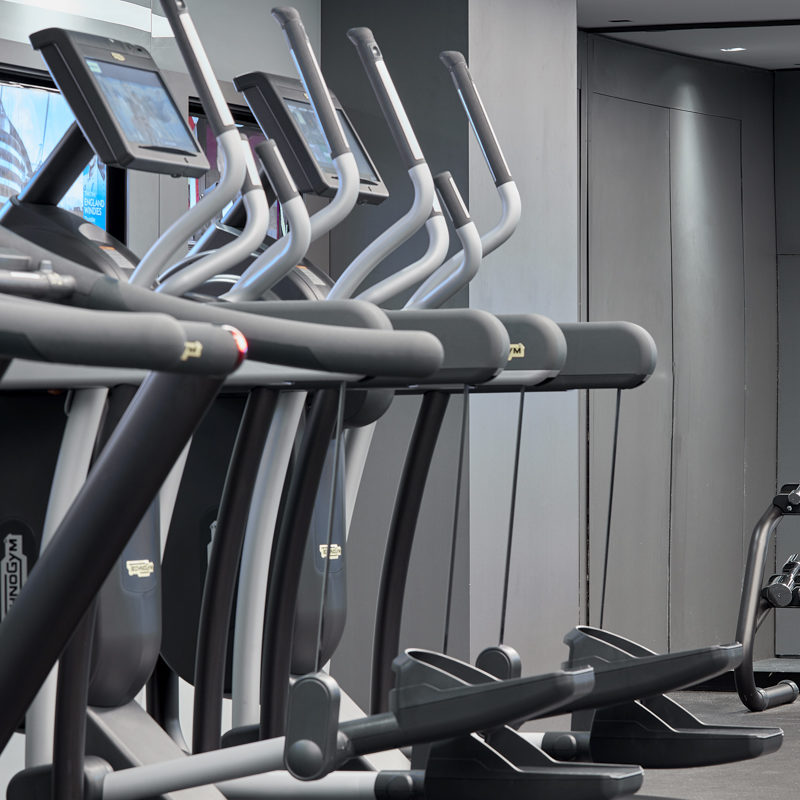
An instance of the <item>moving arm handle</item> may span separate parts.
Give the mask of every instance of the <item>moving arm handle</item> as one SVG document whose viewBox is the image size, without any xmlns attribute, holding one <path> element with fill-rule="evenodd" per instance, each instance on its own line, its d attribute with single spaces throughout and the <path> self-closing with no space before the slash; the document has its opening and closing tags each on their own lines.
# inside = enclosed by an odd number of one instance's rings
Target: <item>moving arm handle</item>
<svg viewBox="0 0 800 800">
<path fill-rule="evenodd" d="M 348 37 L 356 47 L 385 119 L 391 131 L 413 186 L 414 194 L 411 208 L 358 255 L 348 266 L 339 278 L 329 294 L 330 300 L 353 296 L 367 276 L 391 253 L 399 247 L 423 226 L 430 215 L 435 194 L 432 176 L 378 46 L 369 28 L 354 28 L 348 31 Z"/>
<path fill-rule="evenodd" d="M 249 257 L 262 243 L 266 234 L 269 222 L 269 209 L 267 200 L 249 142 L 242 134 L 240 142 L 240 148 L 245 166 L 245 178 L 240 190 L 246 211 L 246 224 L 238 236 L 220 248 L 201 254 L 200 258 L 189 265 L 180 267 L 158 286 L 157 290 L 176 295 L 180 295 L 198 288 L 206 281 Z M 187 258 L 192 259 L 195 252 L 203 246 L 199 243 Z"/>
<path fill-rule="evenodd" d="M 358 294 L 357 298 L 380 305 L 430 276 L 442 263 L 447 253 L 449 242 L 449 231 L 438 201 L 435 197 L 432 210 L 425 224 L 428 240 L 428 247 L 421 258 Z"/>
<path fill-rule="evenodd" d="M 349 147 L 338 116 L 299 14 L 294 8 L 273 8 L 272 13 L 284 31 L 299 75 L 318 118 L 330 150 L 338 181 L 338 188 L 332 201 L 314 214 L 310 219 L 310 241 L 315 241 L 341 222 L 351 211 L 357 202 L 360 189 L 360 175 L 354 156 Z"/>
<path fill-rule="evenodd" d="M 512 180 L 511 174 L 483 104 L 471 76 L 464 55 L 455 51 L 445 51 L 440 54 L 440 59 L 450 72 L 476 137 L 481 146 L 497 187 Z"/>
<path fill-rule="evenodd" d="M 190 76 L 197 90 L 203 107 L 215 136 L 219 136 L 225 130 L 236 130 L 232 115 L 223 95 L 184 0 L 161 0 L 161 6 L 169 23 Z"/>
<path fill-rule="evenodd" d="M 446 171 L 438 174 L 434 179 L 435 185 L 443 204 L 452 218 L 456 233 L 462 246 L 455 268 L 447 270 L 447 263 L 434 273 L 420 286 L 407 303 L 406 308 L 432 308 L 439 307 L 457 293 L 462 287 L 470 282 L 477 272 L 482 258 L 481 240 L 476 227 L 450 173 Z"/>
<path fill-rule="evenodd" d="M 358 27 L 349 30 L 347 36 L 355 46 L 397 146 L 404 160 L 405 168 L 409 169 L 418 164 L 424 163 L 424 157 L 414 132 L 387 68 L 383 56 L 371 30 L 365 27 Z"/>
<path fill-rule="evenodd" d="M 230 290 L 221 298 L 227 301 L 240 301 L 257 299 L 278 282 L 305 256 L 311 240 L 311 226 L 308 212 L 274 140 L 269 139 L 256 145 L 256 151 L 263 164 L 269 180 L 289 224 L 289 233 L 278 239 L 254 260 Z"/>
<path fill-rule="evenodd" d="M 273 138 L 257 143 L 255 150 L 265 168 L 268 178 L 278 200 L 282 205 L 287 203 L 292 199 L 299 196 L 299 192 Z"/>
<path fill-rule="evenodd" d="M 186 6 L 185 0 L 161 0 L 161 4 L 215 135 L 222 158 L 221 176 L 216 189 L 207 193 L 164 232 L 143 257 L 130 279 L 131 283 L 150 287 L 178 251 L 195 231 L 207 223 L 235 197 L 245 180 L 246 166 L 238 131 Z"/>
<path fill-rule="evenodd" d="M 299 74 L 321 125 L 334 159 L 350 150 L 337 113 L 333 105 L 328 89 L 299 14 L 297 10 L 291 7 L 272 8 L 272 15 L 280 25 L 286 37 Z"/>
</svg>

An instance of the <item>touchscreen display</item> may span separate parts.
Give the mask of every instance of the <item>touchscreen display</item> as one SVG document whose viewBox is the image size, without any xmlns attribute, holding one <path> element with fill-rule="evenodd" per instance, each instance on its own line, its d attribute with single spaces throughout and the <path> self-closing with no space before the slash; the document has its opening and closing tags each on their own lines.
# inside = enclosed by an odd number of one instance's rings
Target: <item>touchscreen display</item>
<svg viewBox="0 0 800 800">
<path fill-rule="evenodd" d="M 159 76 L 156 72 L 87 58 L 85 62 L 94 75 L 114 115 L 128 140 L 139 145 L 156 148 L 171 148 L 193 154 L 198 152 L 197 146 Z"/>
<path fill-rule="evenodd" d="M 311 104 L 284 98 L 285 102 L 300 130 L 313 156 L 322 170 L 335 174 L 336 170 L 322 128 Z M 343 113 L 337 109 L 342 127 L 357 164 L 361 181 L 374 184 L 379 182 Z"/>
</svg>

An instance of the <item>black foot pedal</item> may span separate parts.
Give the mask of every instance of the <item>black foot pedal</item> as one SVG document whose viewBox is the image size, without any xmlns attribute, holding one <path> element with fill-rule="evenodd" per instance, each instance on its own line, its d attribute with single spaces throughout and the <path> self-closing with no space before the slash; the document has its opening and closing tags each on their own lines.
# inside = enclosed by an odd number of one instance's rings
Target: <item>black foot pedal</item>
<svg viewBox="0 0 800 800">
<path fill-rule="evenodd" d="M 641 699 L 608 704 L 589 715 L 573 715 L 573 728 L 590 731 L 589 746 L 592 759 L 631 762 L 654 768 L 678 768 L 718 764 L 754 758 L 777 750 L 783 741 L 782 729 L 744 726 L 714 726 L 703 723 L 675 701 L 661 694 L 704 679 L 697 673 L 693 681 L 683 682 L 668 678 L 674 685 L 639 695 Z M 605 686 L 604 677 L 613 678 L 612 667 L 627 664 L 644 664 L 656 655 L 653 651 L 621 636 L 599 629 L 580 626 L 564 637 L 570 649 L 569 666 L 593 664 L 596 671 L 596 686 Z M 718 674 L 736 667 L 741 659 L 741 645 L 726 645 L 664 656 L 661 667 L 667 666 L 670 658 L 684 659 L 685 674 L 676 677 L 683 678 L 694 671 L 695 661 L 700 672 L 704 665 Z"/>
<path fill-rule="evenodd" d="M 566 764 L 556 761 L 509 728 L 495 730 L 486 742 L 476 734 L 436 744 L 431 749 L 425 774 L 425 800 L 450 800 L 454 797 L 464 800 L 481 800 L 494 796 L 509 800 L 528 800 L 534 796 L 538 800 L 606 800 L 635 792 L 642 786 L 643 772 L 638 766 L 574 763 Z"/>
<path fill-rule="evenodd" d="M 774 752 L 781 747 L 784 732 L 779 728 L 739 726 L 717 726 L 705 724 L 672 699 L 662 695 L 647 699 L 600 710 L 596 712 L 590 736 L 590 751 L 594 760 L 629 760 L 646 768 L 681 768 L 712 765 L 751 759 Z"/>
</svg>

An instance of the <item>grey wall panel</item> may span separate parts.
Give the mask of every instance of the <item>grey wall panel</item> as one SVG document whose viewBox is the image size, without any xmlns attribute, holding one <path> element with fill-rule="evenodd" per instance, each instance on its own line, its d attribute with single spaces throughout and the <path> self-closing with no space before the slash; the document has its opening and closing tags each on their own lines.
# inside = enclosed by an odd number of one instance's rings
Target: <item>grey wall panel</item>
<svg viewBox="0 0 800 800">
<path fill-rule="evenodd" d="M 566 657 L 561 638 L 578 620 L 577 449 L 577 394 L 533 394 L 526 396 L 519 470 L 519 482 L 512 544 L 505 642 L 521 652 L 525 674 L 553 670 Z M 471 647 L 474 656 L 486 646 L 497 644 L 499 636 L 519 396 L 474 397 L 470 445 L 471 498 L 470 509 L 471 569 Z M 554 485 L 561 474 L 566 483 Z"/>
<path fill-rule="evenodd" d="M 592 179 L 588 188 L 588 315 L 592 321 L 624 319 L 643 325 L 654 337 L 658 350 L 658 370 L 644 386 L 622 393 L 618 463 L 612 520 L 604 625 L 656 649 L 668 648 L 667 614 L 672 412 L 672 302 L 670 233 L 669 110 L 656 106 L 593 94 L 590 99 L 589 158 Z M 615 403 L 615 391 L 592 391 L 590 395 L 589 439 L 591 443 L 589 469 L 590 622 L 599 625 L 605 550 Z"/>
<path fill-rule="evenodd" d="M 800 71 L 792 70 L 775 73 L 775 184 L 778 262 L 779 367 L 778 440 L 777 454 L 778 468 L 778 485 L 800 481 L 800 447 L 795 420 L 800 403 L 800 385 L 794 355 L 800 321 L 800 234 L 797 223 L 800 212 L 800 160 L 797 156 L 797 131 L 800 120 Z M 775 652 L 780 655 L 800 655 L 800 627 L 797 615 L 791 611 L 778 611 L 775 616 Z M 787 555 L 800 551 L 800 526 L 792 518 L 782 521 L 776 536 L 776 568 L 780 568 Z"/>
<path fill-rule="evenodd" d="M 536 311 L 560 320 L 576 320 L 578 312 L 578 214 L 577 61 L 575 3 L 567 0 L 507 0 L 490 3 L 471 0 L 469 58 L 471 70 L 488 110 L 522 197 L 522 221 L 513 239 L 486 260 L 470 288 L 470 306 L 495 311 Z M 564 658 L 562 636 L 579 618 L 579 553 L 578 396 L 574 393 L 555 396 L 531 396 L 527 404 L 510 590 L 507 641 L 521 651 L 525 672 L 549 671 Z M 471 607 L 471 648 L 474 653 L 497 640 L 516 410 L 515 398 L 490 397 L 474 404 L 471 427 L 470 471 Z M 479 149 L 470 140 L 470 208 L 482 231 L 495 223 L 500 207 Z"/>
<path fill-rule="evenodd" d="M 637 47 L 601 37 L 587 36 L 587 89 L 592 93 L 672 110 L 671 165 L 675 388 L 672 508 L 670 526 L 661 532 L 670 542 L 671 649 L 710 639 L 731 639 L 747 538 L 775 486 L 777 345 L 773 179 L 772 75 L 765 71 L 720 64 Z M 709 581 L 704 570 L 721 571 L 714 554 L 722 558 L 723 571 L 738 576 L 719 596 L 720 581 Z M 724 509 L 710 512 L 701 495 L 715 495 L 732 488 L 732 498 Z M 596 493 L 595 449 L 607 447 L 594 436 L 590 440 L 589 498 Z M 603 275 L 594 271 L 589 258 L 586 295 L 591 299 L 603 284 Z M 597 233 L 590 210 L 583 234 L 590 256 Z M 595 173 L 605 165 L 588 158 L 586 176 L 590 199 Z M 589 149 L 602 131 L 592 125 L 592 98 L 587 103 Z M 603 235 L 631 239 L 629 228 L 618 222 Z M 771 650 L 771 629 L 764 630 L 757 652 L 764 656 Z M 647 307 L 645 295 L 632 289 L 630 299 Z M 620 174 L 616 180 L 637 186 L 637 176 Z M 631 192 L 642 203 L 652 202 L 644 189 Z M 628 541 L 623 533 L 623 548 L 639 546 L 637 536 Z M 596 564 L 590 563 L 590 581 L 596 586 Z M 621 469 L 627 469 L 623 447 Z M 692 259 L 698 266 L 686 270 Z"/>
<path fill-rule="evenodd" d="M 721 116 L 742 117 L 763 108 L 763 100 L 769 108 L 772 82 L 771 74 L 764 70 L 726 64 L 721 62 L 683 56 L 629 44 L 613 39 L 600 36 L 589 36 L 589 66 L 593 91 L 676 109 Z M 754 98 L 761 99 L 754 106 Z"/>
<path fill-rule="evenodd" d="M 782 254 L 800 254 L 800 226 L 796 223 L 800 215 L 800 161 L 797 157 L 797 131 L 800 124 L 800 70 L 788 70 L 776 72 L 774 97 L 775 103 L 775 195 L 777 199 L 776 220 L 778 252 Z"/>
<path fill-rule="evenodd" d="M 780 376 L 779 393 L 778 425 L 780 433 L 778 441 L 778 485 L 800 482 L 800 425 L 796 424 L 800 409 L 800 374 L 796 366 L 796 344 L 800 339 L 800 255 L 781 255 L 778 260 L 780 348 L 779 372 Z M 777 611 L 775 621 L 776 653 L 780 655 L 800 655 L 800 619 L 795 610 Z M 782 521 L 776 535 L 777 567 L 781 566 L 787 556 L 800 551 L 800 525 L 796 519 L 789 517 Z M 763 505 L 769 503 L 769 498 L 765 498 Z"/>
<path fill-rule="evenodd" d="M 744 480 L 744 295 L 742 235 L 740 123 L 734 120 L 673 110 L 671 122 L 672 166 L 672 214 L 675 384 L 671 569 L 671 645 L 676 649 L 730 639 L 735 628 L 739 594 L 739 581 L 714 580 L 713 591 L 708 585 L 710 576 L 739 575 L 742 568 L 741 538 Z"/>
<path fill-rule="evenodd" d="M 773 74 L 761 73 L 759 91 L 755 91 L 756 80 L 748 94 L 748 110 L 741 115 L 742 180 L 742 208 L 745 308 L 745 433 L 744 446 L 745 468 L 744 505 L 742 519 L 742 555 L 746 554 L 752 529 L 770 501 L 776 488 L 777 439 L 776 432 L 777 404 L 778 346 L 776 242 L 776 183 L 780 170 L 775 170 L 773 108 Z M 773 654 L 773 625 L 764 624 L 756 650 L 759 658 Z"/>
</svg>

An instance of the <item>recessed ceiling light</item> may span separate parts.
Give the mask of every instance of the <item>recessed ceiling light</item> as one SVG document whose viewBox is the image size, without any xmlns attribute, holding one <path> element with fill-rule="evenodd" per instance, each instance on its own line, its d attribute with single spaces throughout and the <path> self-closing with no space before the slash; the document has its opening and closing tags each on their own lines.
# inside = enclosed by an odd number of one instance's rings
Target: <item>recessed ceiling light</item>
<svg viewBox="0 0 800 800">
<path fill-rule="evenodd" d="M 730 48 L 721 48 L 719 49 L 723 52 L 739 52 L 744 51 L 747 49 L 743 47 L 732 47 Z"/>
</svg>

